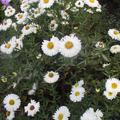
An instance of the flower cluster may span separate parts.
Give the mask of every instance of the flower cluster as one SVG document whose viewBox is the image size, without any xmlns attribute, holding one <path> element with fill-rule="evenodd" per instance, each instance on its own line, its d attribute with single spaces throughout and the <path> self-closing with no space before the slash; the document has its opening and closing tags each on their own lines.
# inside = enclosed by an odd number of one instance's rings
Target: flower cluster
<svg viewBox="0 0 120 120">
<path fill-rule="evenodd" d="M 51 41 L 45 40 L 43 41 L 42 45 L 42 49 L 45 54 L 49 56 L 53 56 L 59 53 L 57 52 L 59 52 L 65 57 L 73 57 L 77 55 L 81 49 L 81 42 L 75 35 L 71 34 L 70 36 L 66 36 L 61 39 L 61 42 L 57 37 L 53 37 L 49 40 Z"/>
<path fill-rule="evenodd" d="M 107 79 L 105 86 L 106 87 L 106 91 L 104 91 L 104 95 L 108 98 L 107 99 L 113 100 L 112 99 L 116 98 L 117 95 L 120 91 L 120 80 L 116 78 L 111 78 Z"/>
<path fill-rule="evenodd" d="M 70 100 L 74 102 L 80 102 L 84 96 L 85 90 L 82 86 L 84 83 L 84 81 L 82 80 L 80 81 L 74 85 L 73 84 L 70 96 Z"/>
<path fill-rule="evenodd" d="M 100 5 L 98 0 L 78 0 L 75 2 L 75 6 L 78 8 L 83 8 L 84 6 L 84 10 L 88 12 L 89 13 L 93 14 L 95 9 L 97 13 L 98 12 L 101 12 L 101 5 Z"/>
<path fill-rule="evenodd" d="M 102 110 L 97 109 L 95 113 L 93 108 L 88 108 L 90 109 L 87 109 L 85 113 L 81 116 L 80 120 L 102 120 L 103 114 L 101 111 Z"/>
<path fill-rule="evenodd" d="M 10 94 L 6 96 L 3 101 L 4 107 L 5 108 L 7 112 L 6 113 L 6 119 L 8 120 L 12 120 L 15 116 L 15 110 L 16 112 L 19 108 L 21 104 L 21 101 L 18 95 L 14 94 Z M 26 105 L 24 109 L 26 110 L 24 111 L 28 113 L 28 116 L 32 116 L 32 117 L 38 112 L 40 107 L 40 103 L 38 101 L 37 104 L 35 100 L 31 100 L 31 101 L 27 106 Z"/>
<path fill-rule="evenodd" d="M 15 94 L 9 94 L 4 98 L 3 103 L 4 108 L 6 112 L 6 120 L 12 120 L 15 118 L 15 114 L 20 112 L 30 117 L 30 119 L 34 117 L 41 120 L 46 119 L 62 120 L 77 119 L 76 115 L 74 115 L 72 108 L 74 106 L 76 110 L 74 110 L 75 114 L 77 111 L 77 106 L 81 112 L 79 116 L 79 120 L 102 120 L 103 116 L 102 110 L 97 109 L 96 111 L 93 109 L 99 108 L 99 102 L 101 103 L 104 95 L 107 98 L 105 102 L 109 99 L 112 100 L 117 97 L 117 96 L 120 91 L 120 80 L 113 77 L 118 75 L 114 70 L 111 70 L 112 63 L 111 56 L 114 57 L 114 62 L 116 59 L 113 54 L 120 53 L 120 45 L 116 44 L 110 47 L 108 46 L 112 44 L 107 44 L 107 40 L 103 38 L 102 34 L 97 27 L 97 32 L 93 33 L 92 28 L 94 31 L 97 24 L 97 22 L 93 22 L 93 17 L 97 17 L 88 13 L 94 13 L 101 12 L 101 6 L 98 0 L 75 0 L 70 1 L 56 0 L 20 0 L 18 3 L 19 8 L 9 3 L 10 1 L 6 1 L 7 3 L 3 0 L 4 8 L 5 19 L 0 23 L 0 35 L 2 35 L 0 43 L 0 56 L 4 56 L 0 58 L 2 64 L 7 61 L 9 62 L 9 65 L 5 63 L 2 67 L 7 67 L 8 70 L 0 68 L 0 81 L 6 85 L 10 83 L 10 86 L 6 89 L 12 89 L 17 90 L 17 87 L 21 85 L 22 89 L 20 93 L 20 97 Z M 119 43 L 120 39 L 120 32 L 116 29 L 109 29 L 108 34 L 106 31 L 105 35 L 108 36 L 108 35 L 118 43 Z M 101 88 L 102 81 L 96 80 L 94 79 L 105 79 L 105 77 L 109 78 L 106 81 L 105 86 L 105 90 Z M 36 115 L 41 109 L 40 118 Z M 12 75 L 9 75 L 11 71 L 12 71 Z M 84 109 L 88 108 L 84 113 Z M 79 81 L 81 78 L 85 79 Z M 47 111 L 50 113 L 46 115 Z M 10 61 L 6 58 L 9 57 Z M 110 79 L 108 76 L 112 76 Z M 102 96 L 98 95 L 102 93 Z M 94 98 L 90 97 L 94 95 Z M 34 98 L 38 100 L 36 102 Z M 5 37 L 7 33 L 7 37 L 3 38 Z M 84 104 L 82 109 L 82 104 Z M 82 27 L 86 26 L 86 28 Z M 72 80 L 76 80 L 76 82 Z M 80 102 L 80 106 L 78 105 Z M 86 14 L 84 13 L 89 12 Z"/>
</svg>

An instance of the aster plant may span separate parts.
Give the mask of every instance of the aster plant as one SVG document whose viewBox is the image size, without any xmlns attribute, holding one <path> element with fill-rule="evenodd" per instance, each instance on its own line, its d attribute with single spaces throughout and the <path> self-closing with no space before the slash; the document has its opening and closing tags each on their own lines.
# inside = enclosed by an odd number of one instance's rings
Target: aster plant
<svg viewBox="0 0 120 120">
<path fill-rule="evenodd" d="M 119 73 L 120 47 L 119 43 L 120 39 L 119 24 L 115 24 L 112 18 L 112 16 L 107 16 L 108 14 L 106 7 L 101 5 L 100 1 L 96 0 L 23 0 L 11 0 L 6 1 L 2 0 L 0 10 L 4 15 L 4 17 L 1 16 L 0 29 L 0 88 L 1 97 L 0 108 L 1 112 L 0 119 L 13 120 L 53 120 L 115 120 L 119 120 L 120 114 L 118 105 L 120 101 L 119 97 L 120 87 Z"/>
</svg>

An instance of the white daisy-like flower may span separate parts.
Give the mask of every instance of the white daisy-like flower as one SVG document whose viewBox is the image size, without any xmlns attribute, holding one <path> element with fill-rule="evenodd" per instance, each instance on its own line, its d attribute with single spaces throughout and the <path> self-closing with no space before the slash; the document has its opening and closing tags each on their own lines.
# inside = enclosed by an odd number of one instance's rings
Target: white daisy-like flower
<svg viewBox="0 0 120 120">
<path fill-rule="evenodd" d="M 53 36 L 50 40 L 51 41 L 45 40 L 42 42 L 42 47 L 41 47 L 43 52 L 45 52 L 43 53 L 49 56 L 56 56 L 54 55 L 58 54 L 59 50 L 59 43 L 60 43 L 58 38 Z"/>
<path fill-rule="evenodd" d="M 29 102 L 28 105 L 24 107 L 25 111 L 26 112 L 28 116 L 30 116 L 34 117 L 34 115 L 38 112 L 39 112 L 40 107 L 40 103 L 35 101 L 36 100 L 31 100 L 30 104 Z"/>
<path fill-rule="evenodd" d="M 16 46 L 16 41 L 15 43 L 16 37 L 12 37 L 10 41 L 1 45 L 0 47 L 0 51 L 3 53 L 7 54 L 11 54 Z"/>
<path fill-rule="evenodd" d="M 112 39 L 120 40 L 120 32 L 116 29 L 109 29 L 108 34 Z"/>
<path fill-rule="evenodd" d="M 102 110 L 97 109 L 96 113 L 93 108 L 88 108 L 90 109 L 87 109 L 85 113 L 80 117 L 80 120 L 102 120 L 103 114 L 101 111 Z"/>
<path fill-rule="evenodd" d="M 84 0 L 85 4 L 86 4 L 90 7 L 92 8 L 100 6 L 99 5 L 99 4 L 98 0 Z"/>
<path fill-rule="evenodd" d="M 0 31 L 3 31 L 1 30 L 5 31 L 9 28 L 10 28 L 12 24 L 12 20 L 10 19 L 7 19 L 3 20 L 3 21 L 0 25 Z"/>
<path fill-rule="evenodd" d="M 84 96 L 85 90 L 83 87 L 79 87 L 77 88 L 73 88 L 70 95 L 70 100 L 74 102 L 80 102 Z"/>
<path fill-rule="evenodd" d="M 75 6 L 79 8 L 83 8 L 84 6 L 84 1 L 82 0 L 78 0 L 75 2 Z"/>
<path fill-rule="evenodd" d="M 40 8 L 49 8 L 54 4 L 55 0 L 40 0 L 39 5 Z"/>
<path fill-rule="evenodd" d="M 56 83 L 54 82 L 58 81 L 59 77 L 59 73 L 58 72 L 48 71 L 46 75 L 45 73 L 44 80 L 46 83 Z"/>
<path fill-rule="evenodd" d="M 110 52 L 114 54 L 120 53 L 120 45 L 114 45 L 110 48 Z"/>
<path fill-rule="evenodd" d="M 61 39 L 60 46 L 60 53 L 65 57 L 74 57 L 75 56 L 80 52 L 81 48 L 81 41 L 77 38 L 79 37 L 77 37 L 73 34 L 69 35 L 71 36 L 66 36 Z"/>
<path fill-rule="evenodd" d="M 16 10 L 11 6 L 7 6 L 6 10 L 5 11 L 5 16 L 10 17 L 14 15 Z"/>
<path fill-rule="evenodd" d="M 49 25 L 49 30 L 52 31 L 56 31 L 56 30 L 58 26 L 57 22 L 55 21 L 57 20 L 52 20 Z"/>
<path fill-rule="evenodd" d="M 18 95 L 14 94 L 8 94 L 4 99 L 3 101 L 4 107 L 7 111 L 15 111 L 20 107 L 21 101 Z"/>
<path fill-rule="evenodd" d="M 36 18 L 43 14 L 45 11 L 45 9 L 37 7 L 38 8 L 32 8 L 30 11 L 32 15 L 32 17 L 33 15 L 35 19 Z"/>
<path fill-rule="evenodd" d="M 105 86 L 107 91 L 116 92 L 120 92 L 120 80 L 116 78 L 111 78 L 107 79 Z"/>
<path fill-rule="evenodd" d="M 106 98 L 111 100 L 117 97 L 117 92 L 113 91 L 115 92 L 105 91 L 104 91 L 103 95 L 107 97 Z"/>
<path fill-rule="evenodd" d="M 29 10 L 30 6 L 27 2 L 24 2 L 24 3 L 20 5 L 21 11 L 26 12 Z"/>
<path fill-rule="evenodd" d="M 58 109 L 57 110 L 54 114 L 53 117 L 54 120 L 68 120 L 70 116 L 70 112 L 68 108 L 66 106 L 62 106 Z"/>
<path fill-rule="evenodd" d="M 14 111 L 7 111 L 6 114 L 6 120 L 13 120 L 15 118 L 15 114 Z"/>
<path fill-rule="evenodd" d="M 23 35 L 28 35 L 32 33 L 37 33 L 37 29 L 38 27 L 36 25 L 32 24 L 28 24 L 24 26 L 22 30 L 21 30 Z"/>
<path fill-rule="evenodd" d="M 27 12 L 23 12 L 25 13 L 17 13 L 15 16 L 15 17 L 17 20 L 17 24 L 25 24 L 25 23 L 27 19 L 27 14 L 28 16 Z"/>
</svg>

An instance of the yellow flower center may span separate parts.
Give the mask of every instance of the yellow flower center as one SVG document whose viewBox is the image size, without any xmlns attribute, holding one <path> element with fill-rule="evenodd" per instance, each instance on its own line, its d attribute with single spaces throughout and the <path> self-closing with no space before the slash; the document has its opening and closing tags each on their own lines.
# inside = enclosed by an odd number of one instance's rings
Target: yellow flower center
<svg viewBox="0 0 120 120">
<path fill-rule="evenodd" d="M 6 43 L 5 45 L 6 46 L 4 47 L 9 49 L 11 46 L 11 44 L 10 43 Z"/>
<path fill-rule="evenodd" d="M 111 95 L 114 93 L 110 92 L 108 94 L 109 96 L 113 96 Z"/>
<path fill-rule="evenodd" d="M 30 29 L 30 27 L 31 26 L 27 25 L 25 27 L 26 30 Z"/>
<path fill-rule="evenodd" d="M 112 83 L 112 88 L 115 89 L 116 89 L 118 85 L 116 83 Z"/>
<path fill-rule="evenodd" d="M 94 3 L 96 1 L 94 0 L 88 0 L 92 3 Z"/>
<path fill-rule="evenodd" d="M 54 47 L 54 46 L 53 42 L 48 42 L 48 45 L 47 46 L 49 49 L 53 49 Z"/>
<path fill-rule="evenodd" d="M 54 75 L 53 73 L 49 73 L 48 76 L 52 78 Z"/>
<path fill-rule="evenodd" d="M 63 120 L 63 114 L 61 112 L 58 117 L 58 120 Z"/>
<path fill-rule="evenodd" d="M 20 14 L 18 15 L 19 19 L 22 19 L 24 17 L 22 16 L 24 15 Z"/>
<path fill-rule="evenodd" d="M 75 92 L 75 96 L 80 96 L 80 92 L 76 91 L 78 92 Z"/>
<path fill-rule="evenodd" d="M 15 102 L 12 98 L 9 102 L 10 105 L 14 105 L 15 103 Z"/>
<path fill-rule="evenodd" d="M 117 31 L 114 31 L 114 34 L 117 35 L 119 34 L 119 31 L 115 30 Z"/>
<path fill-rule="evenodd" d="M 43 2 L 47 4 L 49 1 L 50 0 L 43 0 Z"/>
<path fill-rule="evenodd" d="M 73 48 L 73 43 L 70 41 L 69 41 L 65 43 L 65 48 L 69 49 Z"/>
</svg>

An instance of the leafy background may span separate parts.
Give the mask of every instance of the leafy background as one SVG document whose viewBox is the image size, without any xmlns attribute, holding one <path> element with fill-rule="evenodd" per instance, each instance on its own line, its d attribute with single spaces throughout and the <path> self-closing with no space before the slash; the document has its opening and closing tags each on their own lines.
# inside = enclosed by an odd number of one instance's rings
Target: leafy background
<svg viewBox="0 0 120 120">
<path fill-rule="evenodd" d="M 39 19 L 34 21 L 41 25 L 41 29 L 36 35 L 32 34 L 25 38 L 24 43 L 24 47 L 20 52 L 15 52 L 11 55 L 4 55 L 0 53 L 0 77 L 4 76 L 7 78 L 7 82 L 0 81 L 0 102 L 1 110 L 0 118 L 4 120 L 5 118 L 5 112 L 3 108 L 2 101 L 7 94 L 11 93 L 15 93 L 21 97 L 22 103 L 21 108 L 17 111 L 15 120 L 52 120 L 52 116 L 58 107 L 65 105 L 70 109 L 71 115 L 70 120 L 79 120 L 81 115 L 83 114 L 88 107 L 98 108 L 101 109 L 104 114 L 103 120 L 120 120 L 120 111 L 119 107 L 120 101 L 120 95 L 115 99 L 111 101 L 107 100 L 103 95 L 103 92 L 105 88 L 105 80 L 110 77 L 115 77 L 120 78 L 120 54 L 112 55 L 109 50 L 111 46 L 117 43 L 120 44 L 118 41 L 111 40 L 107 34 L 108 29 L 113 28 L 118 28 L 119 30 L 120 24 L 119 20 L 120 18 L 120 4 L 119 0 L 101 0 L 100 2 L 103 6 L 103 13 L 97 13 L 92 15 L 87 13 L 81 12 L 75 13 L 67 11 L 70 15 L 69 25 L 63 26 L 59 25 L 58 29 L 54 32 L 50 32 L 48 29 L 48 25 L 50 22 L 52 20 L 44 15 Z M 54 35 L 60 38 L 71 33 L 75 33 L 81 39 L 82 43 L 82 50 L 78 56 L 71 59 L 64 58 L 60 55 L 53 57 L 49 57 L 42 54 L 42 58 L 36 60 L 36 56 L 40 53 L 42 53 L 41 46 L 40 48 L 43 39 L 48 39 Z M 71 86 L 81 79 L 82 79 L 85 81 L 85 85 L 86 93 L 84 99 L 79 103 L 74 103 L 69 100 L 69 95 L 71 90 Z M 28 117 L 24 113 L 24 106 L 31 100 L 29 99 L 34 99 L 40 102 L 40 112 L 33 118 Z M 60 78 L 58 82 L 52 85 L 43 82 L 43 77 L 45 73 L 50 70 L 58 71 L 60 75 Z M 62 20 L 60 16 L 59 10 L 64 9 L 65 6 L 54 5 L 52 8 L 55 13 L 58 17 L 55 18 L 59 24 L 61 24 Z M 7 34 L 0 31 L 0 43 L 3 43 L 4 39 L 9 40 L 11 35 L 14 35 L 14 31 L 10 29 Z M 38 82 L 38 88 L 35 95 L 31 96 L 27 95 L 28 90 L 31 89 L 33 82 Z M 102 41 L 106 44 L 104 49 L 95 48 L 96 41 Z M 4 17 L 4 14 L 1 8 L 3 5 L 0 5 L 0 21 L 2 21 Z M 11 83 L 19 81 L 19 83 L 15 89 L 11 88 Z M 105 63 L 111 63 L 108 67 L 104 68 L 101 66 Z M 13 0 L 12 5 L 18 9 L 14 1 Z M 74 0 L 65 0 L 66 4 L 70 1 L 74 2 Z M 96 92 L 96 88 L 101 90 L 100 92 Z M 13 72 L 17 72 L 17 76 L 14 75 Z M 77 25 L 78 29 L 74 29 Z"/>
</svg>

